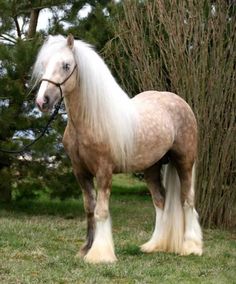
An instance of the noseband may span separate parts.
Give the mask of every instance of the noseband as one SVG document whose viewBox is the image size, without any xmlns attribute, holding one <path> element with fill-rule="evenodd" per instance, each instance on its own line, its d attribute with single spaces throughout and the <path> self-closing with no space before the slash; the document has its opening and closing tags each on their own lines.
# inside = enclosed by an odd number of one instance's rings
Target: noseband
<svg viewBox="0 0 236 284">
<path fill-rule="evenodd" d="M 54 85 L 59 88 L 60 92 L 61 99 L 59 100 L 62 101 L 63 99 L 63 93 L 61 87 L 64 83 L 66 83 L 72 75 L 77 67 L 77 65 L 76 63 L 72 71 L 61 83 L 55 82 L 49 79 L 44 78 L 40 80 L 40 84 L 44 81 L 46 81 L 53 84 Z"/>
</svg>

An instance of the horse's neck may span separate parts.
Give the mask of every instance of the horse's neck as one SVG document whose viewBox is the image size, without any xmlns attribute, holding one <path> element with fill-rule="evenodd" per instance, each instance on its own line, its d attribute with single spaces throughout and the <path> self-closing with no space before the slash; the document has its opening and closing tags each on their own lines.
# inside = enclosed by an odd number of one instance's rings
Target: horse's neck
<svg viewBox="0 0 236 284">
<path fill-rule="evenodd" d="M 71 136 L 72 139 L 80 139 L 78 140 L 82 143 L 86 143 L 87 145 L 88 141 L 90 144 L 94 143 L 94 132 L 92 128 L 87 124 L 85 122 L 82 115 L 83 112 L 82 109 L 81 101 L 79 93 L 79 89 L 78 89 L 72 93 L 68 94 L 66 94 L 64 100 L 68 118 L 67 121 L 67 127 Z M 98 143 L 103 143 L 103 141 L 99 139 Z"/>
<path fill-rule="evenodd" d="M 68 118 L 68 125 L 69 125 L 77 129 L 78 131 L 82 126 L 81 109 L 81 105 L 79 99 L 79 92 L 77 88 L 72 92 L 70 93 L 65 95 L 65 99 L 64 100 Z"/>
</svg>

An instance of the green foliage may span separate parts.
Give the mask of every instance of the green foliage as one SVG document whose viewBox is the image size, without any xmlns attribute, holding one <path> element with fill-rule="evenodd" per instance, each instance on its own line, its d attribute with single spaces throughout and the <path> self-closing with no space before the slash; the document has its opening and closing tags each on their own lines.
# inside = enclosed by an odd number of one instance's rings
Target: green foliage
<svg viewBox="0 0 236 284">
<path fill-rule="evenodd" d="M 30 89 L 30 75 L 32 66 L 35 61 L 37 53 L 47 34 L 56 34 L 60 33 L 66 35 L 71 31 L 76 36 L 90 42 L 100 49 L 111 36 L 110 17 L 112 10 L 116 5 L 113 1 L 98 1 L 94 0 L 88 1 L 83 0 L 75 1 L 50 1 L 46 0 L 40 1 L 12 1 L 0 0 L 0 7 L 0 94 L 0 148 L 9 149 L 18 149 L 40 133 L 47 121 L 48 115 L 40 116 L 34 104 L 35 89 L 28 97 Z M 66 123 L 65 117 L 59 116 L 55 122 L 50 126 L 47 134 L 23 155 L 11 155 L 0 153 L 0 168 L 5 172 L 0 177 L 0 200 L 12 195 L 14 199 L 37 198 L 47 193 L 50 197 L 59 197 L 63 199 L 72 196 L 76 197 L 79 193 L 78 186 L 72 173 L 70 162 L 64 152 L 61 141 Z M 46 8 L 50 10 L 53 16 L 50 22 L 48 31 L 36 32 L 36 29 L 29 31 L 35 21 L 37 27 L 38 17 Z M 91 11 L 86 18 L 80 19 L 77 14 L 86 5 L 90 5 Z M 70 23 L 69 28 L 64 27 L 64 23 Z M 31 19 L 33 13 L 35 18 Z"/>
</svg>

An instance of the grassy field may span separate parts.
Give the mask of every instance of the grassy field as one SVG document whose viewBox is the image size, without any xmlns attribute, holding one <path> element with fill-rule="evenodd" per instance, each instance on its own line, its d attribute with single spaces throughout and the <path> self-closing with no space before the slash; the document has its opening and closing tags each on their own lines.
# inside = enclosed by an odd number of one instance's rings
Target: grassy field
<svg viewBox="0 0 236 284">
<path fill-rule="evenodd" d="M 150 196 L 147 195 L 144 185 L 129 178 L 122 176 L 114 179 L 114 190 L 111 201 L 111 212 L 113 220 L 113 226 L 114 240 L 118 262 L 112 265 L 90 265 L 85 263 L 80 259 L 76 259 L 75 255 L 83 242 L 86 230 L 82 202 L 73 200 L 65 201 L 22 201 L 7 207 L 3 205 L 0 210 L 0 283 L 140 283 L 236 283 L 236 233 L 217 230 L 204 230 L 205 251 L 202 257 L 193 256 L 181 257 L 177 255 L 164 253 L 144 254 L 140 252 L 139 245 L 148 240 L 151 235 L 154 218 L 154 214 Z M 139 192 L 136 196 L 134 191 Z"/>
</svg>

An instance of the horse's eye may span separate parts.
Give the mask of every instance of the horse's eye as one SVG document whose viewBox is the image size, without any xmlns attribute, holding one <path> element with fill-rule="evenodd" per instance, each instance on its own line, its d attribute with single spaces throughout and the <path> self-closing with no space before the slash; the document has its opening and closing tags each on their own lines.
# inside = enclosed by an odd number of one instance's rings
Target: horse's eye
<svg viewBox="0 0 236 284">
<path fill-rule="evenodd" d="M 70 67 L 70 64 L 68 63 L 63 63 L 63 70 L 65 71 L 69 71 Z"/>
</svg>

